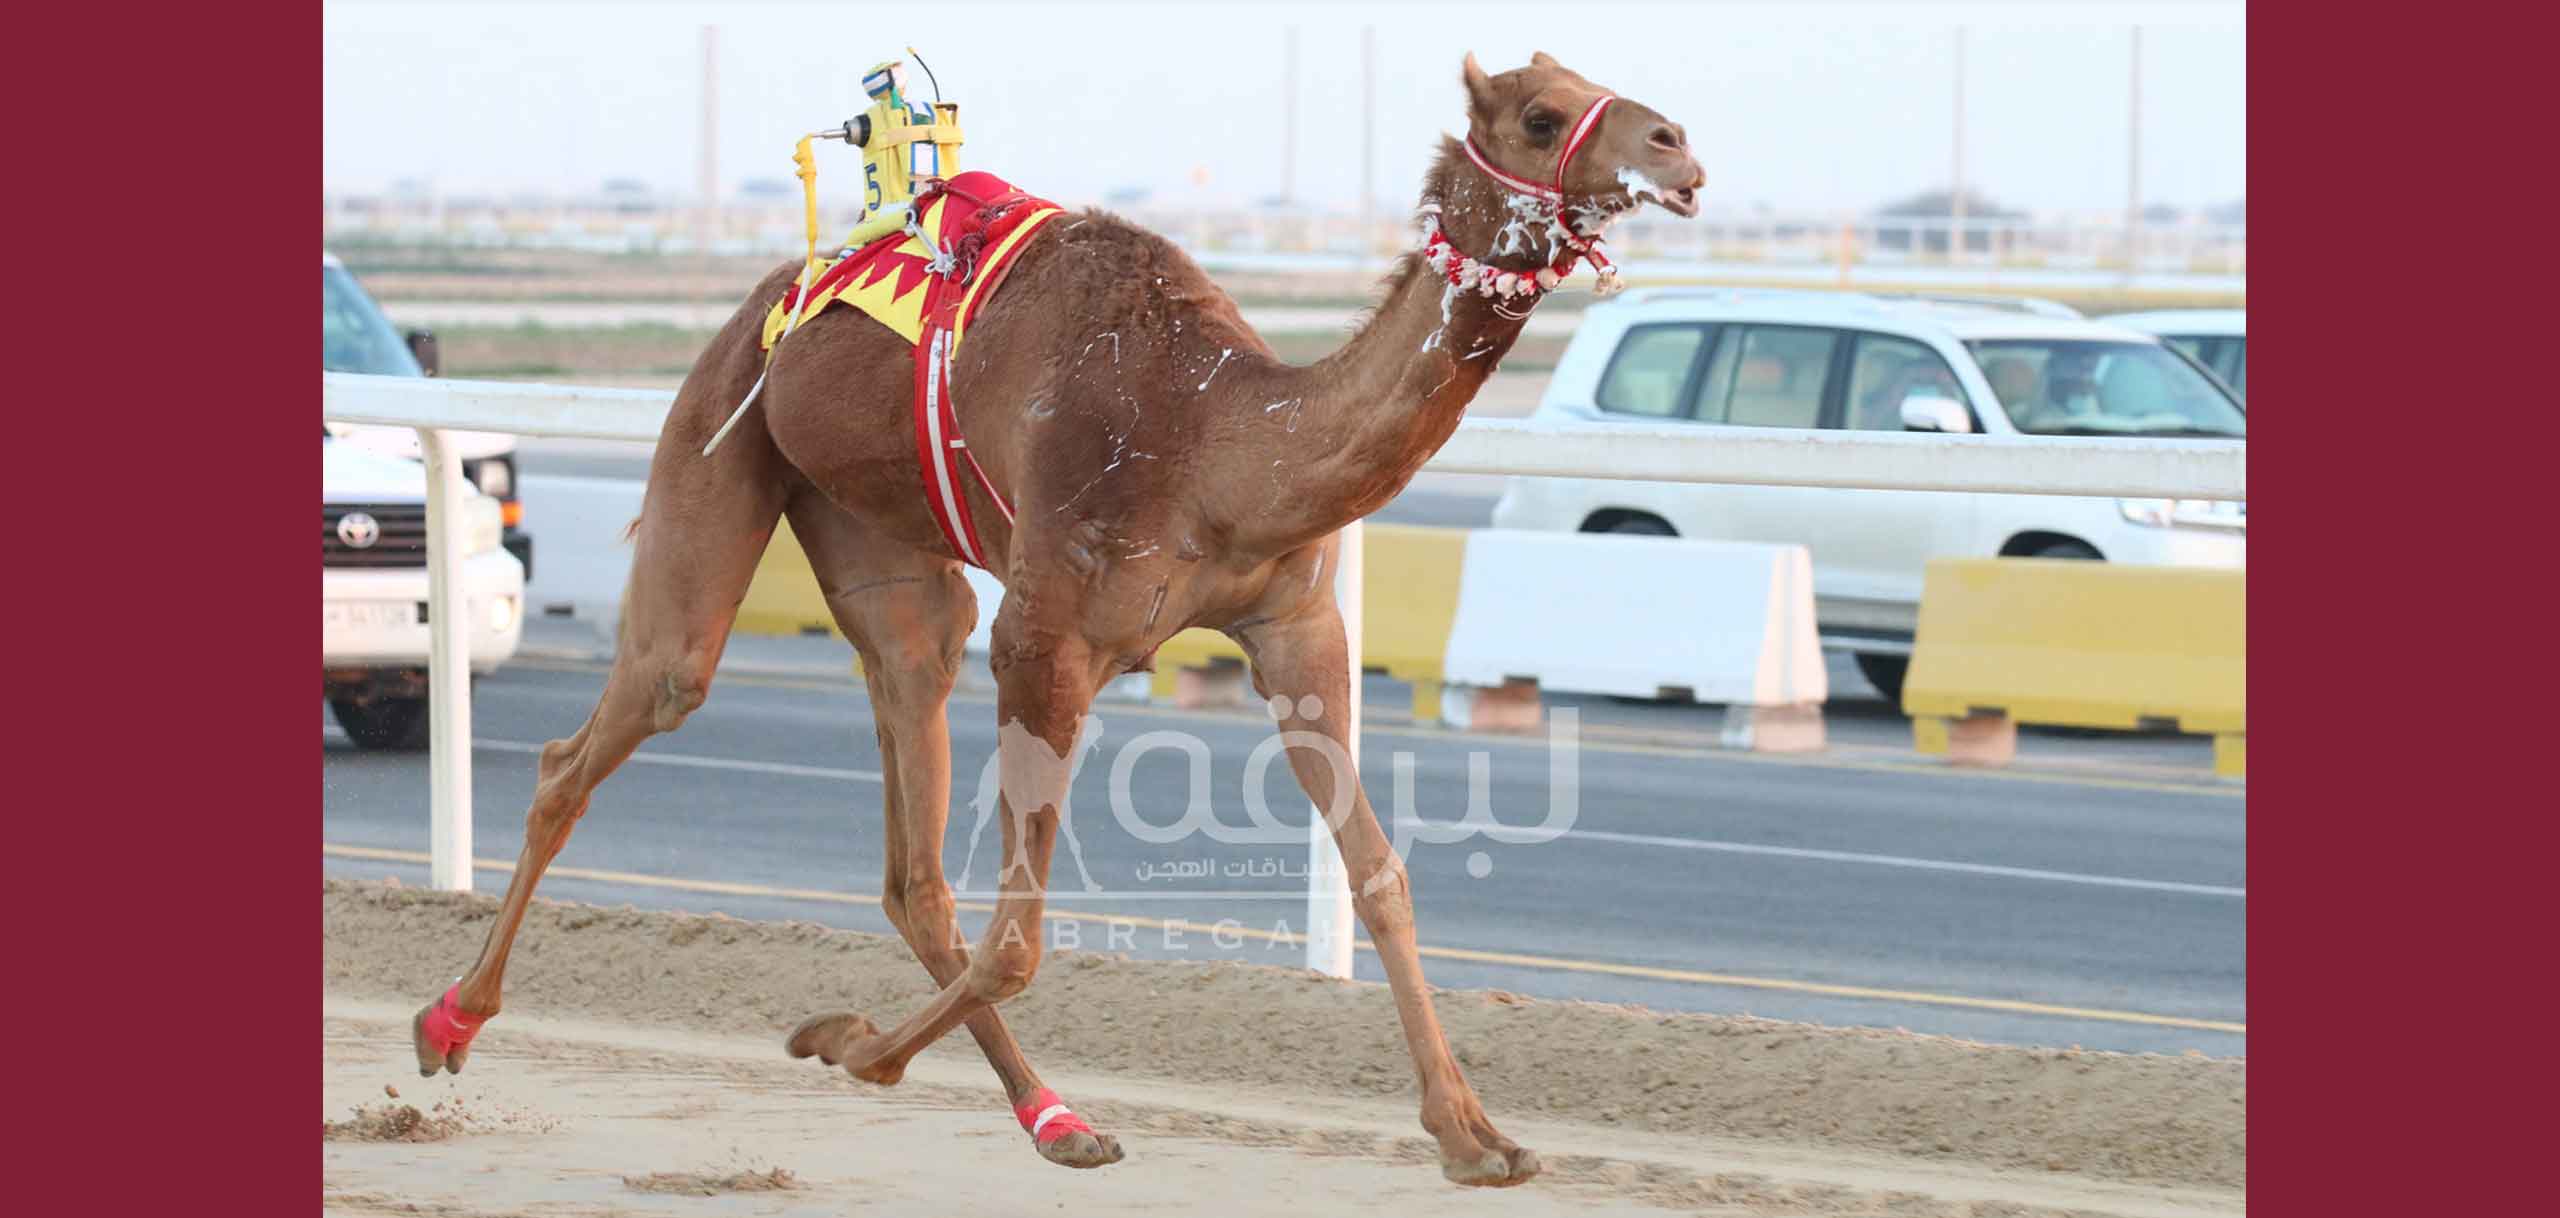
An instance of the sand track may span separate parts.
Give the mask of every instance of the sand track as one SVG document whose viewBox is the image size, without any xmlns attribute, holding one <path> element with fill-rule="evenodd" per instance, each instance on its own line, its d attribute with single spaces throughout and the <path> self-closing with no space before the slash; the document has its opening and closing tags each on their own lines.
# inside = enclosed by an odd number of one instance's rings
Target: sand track
<svg viewBox="0 0 2560 1218">
<path fill-rule="evenodd" d="M 2242 1062 L 1993 1047 L 1941 1038 L 1446 991 L 1436 1001 L 1455 1047 L 1497 1123 L 1542 1154 L 1550 1171 L 1528 1188 L 1490 1194 L 1444 1185 L 1414 1118 L 1414 1087 L 1384 986 L 1329 981 L 1297 969 L 1124 960 L 1093 951 L 1057 953 L 1007 1018 L 1052 1085 L 1130 1147 L 1130 1162 L 1092 1173 L 1064 1172 L 1033 1156 L 966 1036 L 947 1038 L 887 1091 L 780 1053 L 782 1032 L 823 1008 L 899 1017 L 927 997 L 927 979 L 895 940 L 804 925 L 538 902 L 513 958 L 507 1009 L 482 1036 L 465 1076 L 418 1080 L 409 1054 L 408 1019 L 475 951 L 495 900 L 324 879 L 324 1120 L 343 1120 L 395 1084 L 408 1103 L 453 1102 L 481 1115 L 465 1132 L 429 1143 L 324 1143 L 324 1208 L 342 1213 L 759 1213 L 1017 1213 L 1054 1208 L 1162 1212 L 1653 1213 L 1972 1215 L 2064 1214 L 2177 1215 L 2239 1212 L 2245 1157 Z M 778 1169 L 796 1186 L 750 1192 L 646 1191 L 625 1179 L 772 1179 Z"/>
</svg>

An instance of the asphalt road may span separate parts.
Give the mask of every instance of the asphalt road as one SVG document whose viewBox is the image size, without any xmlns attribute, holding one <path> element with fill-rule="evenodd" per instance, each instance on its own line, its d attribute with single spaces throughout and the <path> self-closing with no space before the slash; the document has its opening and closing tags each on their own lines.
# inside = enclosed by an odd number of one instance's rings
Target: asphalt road
<svg viewBox="0 0 2560 1218">
<path fill-rule="evenodd" d="M 1569 824 L 1550 800 L 1550 751 L 1543 741 L 1463 735 L 1403 724 L 1394 683 L 1374 678 L 1361 766 L 1382 816 L 1396 814 L 1395 758 L 1410 755 L 1413 797 L 1403 814 L 1446 824 L 1466 814 L 1471 753 L 1483 756 L 1490 817 L 1516 829 L 1568 825 L 1562 836 L 1448 831 L 1409 850 L 1427 973 L 1442 986 L 1915 1030 L 2002 1042 L 2237 1056 L 2245 1051 L 2245 827 L 2240 791 L 2206 779 L 2199 744 L 2181 738 L 2036 736 L 2023 746 L 2049 763 L 2002 775 L 1952 771 L 1912 759 L 1900 720 L 1879 704 L 1834 698 L 1832 751 L 1816 759 L 1772 760 L 1710 749 L 1716 710 L 1587 703 Z M 867 701 L 831 639 L 741 640 L 706 706 L 677 734 L 655 739 L 600 792 L 559 866 L 542 891 L 548 897 L 801 920 L 889 933 L 873 899 L 883 865 L 877 754 Z M 1187 712 L 1107 702 L 1069 806 L 1079 859 L 1061 844 L 1052 878 L 1052 909 L 1084 916 L 1051 928 L 1057 946 L 1296 965 L 1301 949 L 1267 939 L 1304 928 L 1305 803 L 1279 760 L 1248 784 L 1247 769 L 1271 728 L 1252 712 Z M 598 696 L 603 668 L 593 661 L 530 658 L 480 681 L 475 710 L 476 857 L 513 859 L 540 743 L 573 732 Z M 363 753 L 324 723 L 324 871 L 425 882 L 427 776 L 423 756 Z M 999 837 L 989 823 L 969 859 L 981 773 L 994 752 L 993 706 L 974 685 L 952 703 L 956 791 L 945 866 L 968 900 L 988 900 Z M 1280 828 L 1266 842 L 1217 840 L 1251 827 L 1247 791 L 1260 791 Z M 1206 753 L 1206 804 L 1191 805 L 1192 775 L 1177 735 Z M 1189 805 L 1227 828 L 1177 832 Z M 1362 951 L 1357 974 L 1380 980 L 1375 956 Z M 477 944 L 455 942 L 451 964 L 465 965 Z M 481 870 L 479 888 L 503 889 L 503 873 Z M 1234 934 L 1195 929 L 1229 918 Z"/>
</svg>

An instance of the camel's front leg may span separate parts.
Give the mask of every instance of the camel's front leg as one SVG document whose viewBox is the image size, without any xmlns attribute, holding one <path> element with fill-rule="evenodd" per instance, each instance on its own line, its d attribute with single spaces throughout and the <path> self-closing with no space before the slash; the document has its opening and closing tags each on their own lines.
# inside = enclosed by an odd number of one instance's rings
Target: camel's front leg
<svg viewBox="0 0 2560 1218">
<path fill-rule="evenodd" d="M 1252 657 L 1256 687 L 1266 698 L 1285 697 L 1289 704 L 1279 719 L 1282 732 L 1315 737 L 1302 744 L 1292 737 L 1287 754 L 1299 781 L 1319 810 L 1331 810 L 1332 836 L 1341 854 L 1358 914 L 1385 967 L 1423 1094 L 1421 1124 L 1439 1141 L 1444 1175 L 1460 1184 L 1505 1187 L 1523 1183 L 1540 1171 L 1538 1157 L 1495 1130 L 1449 1049 L 1432 1005 L 1417 954 L 1407 873 L 1360 786 L 1346 740 L 1349 677 L 1345 636 L 1336 604 L 1327 596 L 1287 620 L 1253 626 L 1238 639 Z"/>
</svg>

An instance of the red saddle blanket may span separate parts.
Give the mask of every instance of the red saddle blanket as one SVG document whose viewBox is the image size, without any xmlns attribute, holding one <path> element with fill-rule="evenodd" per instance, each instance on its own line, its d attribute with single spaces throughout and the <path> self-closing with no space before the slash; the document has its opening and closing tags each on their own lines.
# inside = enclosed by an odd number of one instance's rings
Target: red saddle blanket
<svg viewBox="0 0 2560 1218">
<path fill-rule="evenodd" d="M 954 554 L 973 565 L 989 567 L 956 466 L 962 462 L 1009 524 L 1013 517 L 1009 502 L 968 450 L 950 396 L 950 362 L 965 328 L 987 301 L 1037 229 L 1062 209 L 985 172 L 966 172 L 929 189 L 913 200 L 914 230 L 886 235 L 826 266 L 803 290 L 795 283 L 768 314 L 762 343 L 768 351 L 782 337 L 796 308 L 806 317 L 836 301 L 855 306 L 900 334 L 915 347 L 915 438 L 929 506 Z"/>
<path fill-rule="evenodd" d="M 1032 197 L 992 174 L 968 171 L 916 198 L 912 210 L 929 241 L 907 231 L 889 233 L 824 266 L 809 284 L 802 322 L 833 302 L 856 307 L 914 344 L 922 341 L 928 301 L 927 283 L 938 256 L 949 256 L 949 278 L 959 297 L 951 326 L 954 346 L 1034 230 L 1061 211 L 1054 203 Z M 768 311 L 761 343 L 767 351 L 778 341 L 802 295 L 796 283 Z"/>
</svg>

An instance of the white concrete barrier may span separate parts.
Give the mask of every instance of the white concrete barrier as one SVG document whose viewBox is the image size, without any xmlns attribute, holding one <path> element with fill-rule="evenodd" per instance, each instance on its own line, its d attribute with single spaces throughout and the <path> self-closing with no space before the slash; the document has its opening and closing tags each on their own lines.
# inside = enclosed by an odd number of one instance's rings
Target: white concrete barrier
<svg viewBox="0 0 2560 1218">
<path fill-rule="evenodd" d="M 1535 726 L 1535 688 L 1649 698 L 1674 689 L 1729 707 L 1724 743 L 1743 748 L 1786 750 L 1822 747 L 1820 705 L 1827 697 L 1827 679 L 1815 627 L 1809 555 L 1804 547 L 1629 536 L 1494 530 L 1477 531 L 1470 537 L 1445 664 L 1444 722 L 1462 728 Z"/>
</svg>

